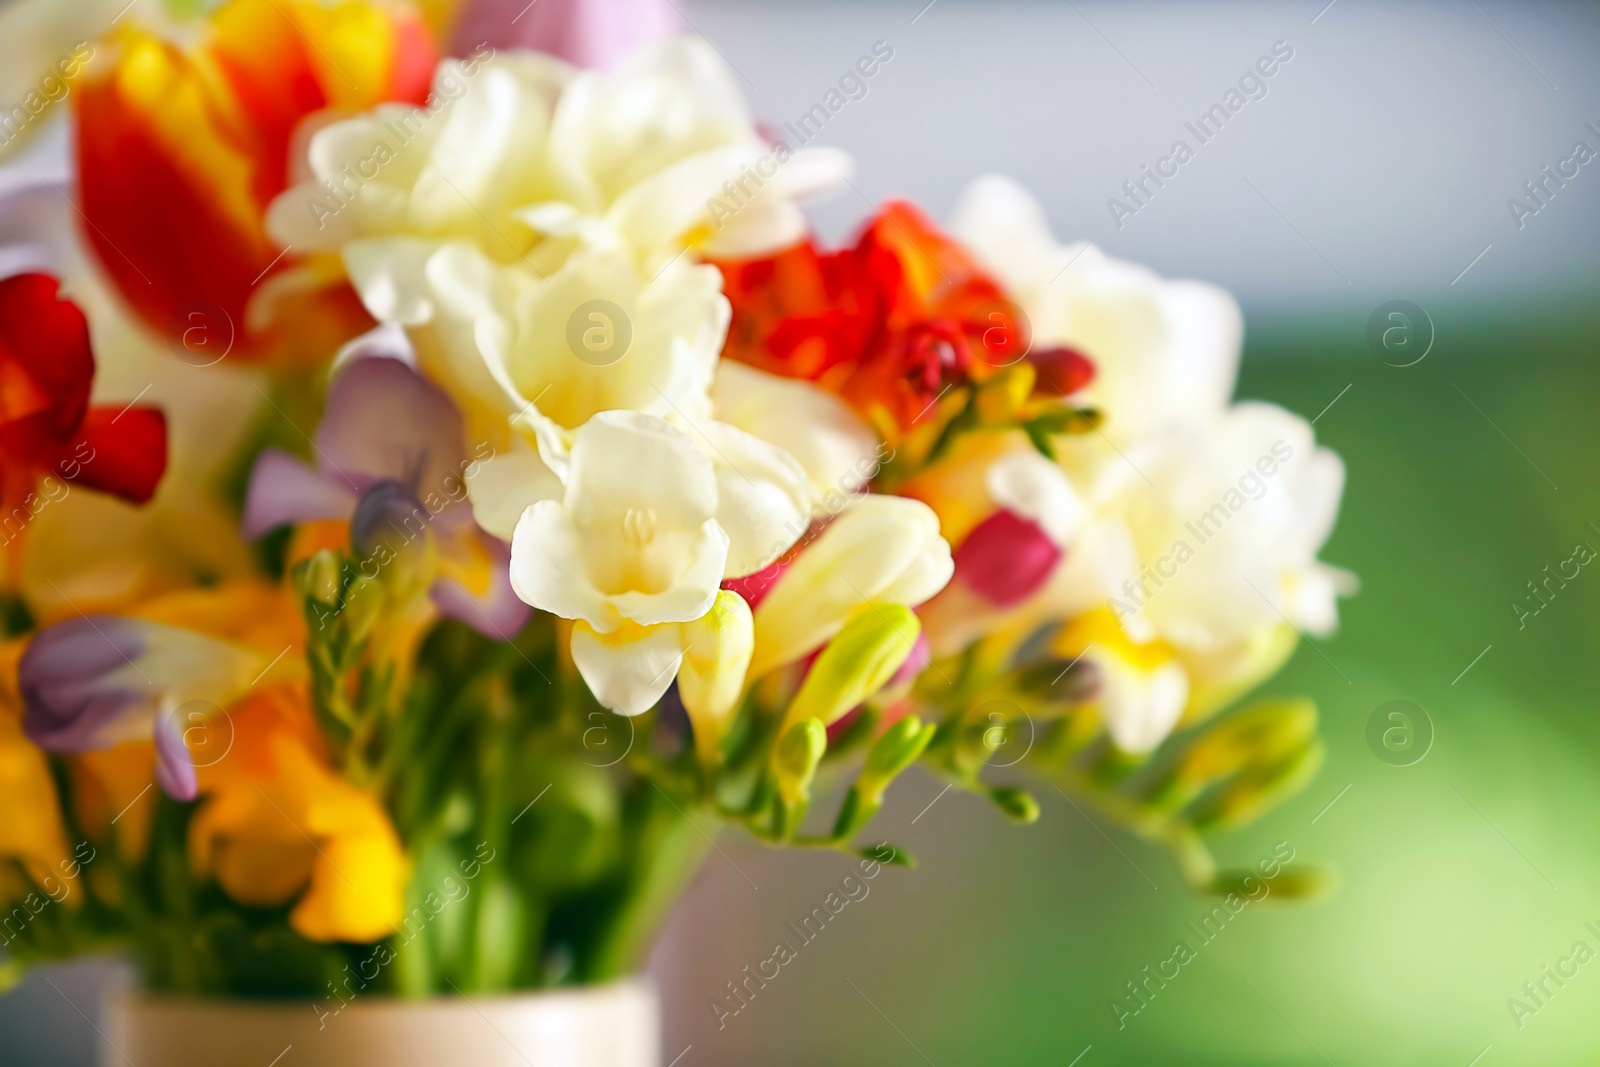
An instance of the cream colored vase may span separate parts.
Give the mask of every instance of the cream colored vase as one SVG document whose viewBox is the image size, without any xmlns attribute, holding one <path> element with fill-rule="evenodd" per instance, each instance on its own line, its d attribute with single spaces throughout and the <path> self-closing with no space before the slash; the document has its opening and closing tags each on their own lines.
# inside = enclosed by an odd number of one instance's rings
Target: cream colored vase
<svg viewBox="0 0 1600 1067">
<path fill-rule="evenodd" d="M 319 1015 L 327 1006 L 304 1002 L 193 999 L 130 992 L 114 996 L 108 1006 L 107 1043 L 100 1062 L 112 1067 L 335 1067 L 659 1067 L 659 1002 L 655 989 L 643 981 L 628 981 L 589 988 L 507 996 L 460 996 L 423 1001 L 376 998 L 351 1000 L 338 1014 Z"/>
</svg>

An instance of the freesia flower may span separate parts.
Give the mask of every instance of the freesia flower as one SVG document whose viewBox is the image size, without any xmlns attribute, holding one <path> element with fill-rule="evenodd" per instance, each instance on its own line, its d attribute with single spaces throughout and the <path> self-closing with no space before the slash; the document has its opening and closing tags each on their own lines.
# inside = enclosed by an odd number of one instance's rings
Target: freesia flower
<svg viewBox="0 0 1600 1067">
<path fill-rule="evenodd" d="M 381 335 L 356 346 L 330 387 L 325 415 L 314 437 L 315 467 L 274 448 L 262 452 L 253 471 L 243 519 L 244 535 L 256 538 L 277 526 L 327 520 L 349 521 L 359 572 L 370 580 L 411 546 L 435 546 L 439 575 L 432 583 L 431 598 L 438 610 L 492 637 L 507 637 L 520 629 L 529 612 L 511 591 L 507 575 L 509 549 L 505 541 L 487 535 L 474 524 L 465 494 L 473 466 L 491 452 L 485 444 L 469 457 L 460 417 L 448 398 L 403 361 L 380 353 L 394 350 Z"/>
<path fill-rule="evenodd" d="M 86 319 L 74 304 L 58 297 L 55 277 L 30 273 L 0 279 L 0 375 L 6 384 L 0 406 L 0 524 L 10 545 L 47 504 L 65 497 L 74 483 L 138 502 L 149 500 L 166 466 L 166 423 L 160 410 L 145 405 L 91 406 L 88 399 L 95 366 Z"/>
<path fill-rule="evenodd" d="M 725 461 L 719 465 L 684 431 L 661 418 L 640 412 L 610 411 L 595 416 L 576 431 L 560 496 L 531 501 L 517 524 L 512 544 L 511 580 L 519 596 L 531 605 L 577 622 L 573 630 L 573 659 L 599 701 L 625 714 L 637 714 L 651 707 L 672 681 L 694 635 L 688 625 L 704 618 L 716 602 L 724 578 L 751 573 L 771 562 L 770 545 L 789 546 L 798 534 L 791 528 L 810 500 L 803 474 L 792 458 L 730 427 L 708 424 L 710 452 Z M 739 625 L 736 612 L 724 622 Z"/>
<path fill-rule="evenodd" d="M 436 56 L 421 21 L 401 9 L 357 0 L 331 5 L 309 0 L 231 0 L 210 14 L 198 44 L 183 48 L 135 25 L 138 11 L 117 27 L 74 90 L 79 204 L 88 223 L 86 236 L 119 291 L 149 327 L 191 348 L 199 330 L 207 343 L 245 358 L 323 358 L 363 328 L 364 316 L 336 270 L 268 237 L 262 221 L 267 206 L 287 185 L 291 144 L 301 121 L 323 108 L 360 109 L 388 99 L 421 103 Z"/>
<path fill-rule="evenodd" d="M 1159 640 L 1141 642 L 1133 639 L 1109 610 L 1095 609 L 1075 619 L 1059 633 L 1051 650 L 1063 659 L 1093 668 L 1098 682 L 1092 704 L 1097 709 L 1113 742 L 1121 751 L 1139 754 L 1150 752 L 1166 738 L 1179 721 L 1191 697 L 1189 677 L 1173 647 Z"/>
<path fill-rule="evenodd" d="M 191 800 L 198 784 L 189 745 L 190 729 L 220 713 L 256 685 L 304 674 L 303 660 L 289 654 L 303 638 L 303 624 L 289 596 L 274 587 L 244 581 L 213 589 L 169 594 L 134 609 L 138 614 L 77 616 L 34 633 L 19 665 L 19 689 L 25 708 L 23 726 L 30 740 L 50 752 L 81 753 L 110 748 L 131 741 L 154 741 L 156 780 L 170 796 Z"/>
<path fill-rule="evenodd" d="M 562 450 L 562 435 L 599 411 L 622 408 L 701 419 L 728 315 L 716 272 L 682 256 L 767 251 L 799 238 L 804 225 L 793 199 L 839 168 L 835 153 L 800 152 L 727 227 L 715 227 L 707 204 L 746 161 L 771 150 L 757 133 L 720 58 L 703 40 L 676 36 L 645 47 L 610 73 L 576 72 L 546 55 L 510 53 L 442 63 L 434 85 L 439 111 L 418 114 L 391 106 L 324 127 L 308 141 L 304 180 L 272 205 L 269 228 L 285 244 L 341 254 L 346 271 L 373 316 L 408 328 L 425 371 L 452 394 L 475 434 L 504 446 L 506 419 L 516 415 L 547 449 Z"/>
<path fill-rule="evenodd" d="M 649 280 L 637 274 L 619 249 L 603 249 L 575 258 L 546 282 L 530 284 L 503 317 L 493 311 L 477 320 L 478 355 L 502 385 L 502 424 L 509 415 L 538 441 L 547 462 L 558 463 L 572 431 L 603 410 L 634 410 L 699 423 L 710 417 L 709 391 L 727 321 L 727 305 L 717 292 L 718 276 L 712 267 L 679 262 Z"/>
<path fill-rule="evenodd" d="M 910 204 L 896 201 L 885 205 L 852 247 L 826 254 L 809 241 L 770 258 L 721 263 L 734 313 L 725 355 L 778 375 L 816 381 L 843 397 L 884 436 L 894 440 L 924 417 L 949 389 L 975 381 L 1023 357 L 1026 338 L 995 278 Z"/>
<path fill-rule="evenodd" d="M 1203 283 L 1164 280 L 1142 267 L 1111 260 L 1089 245 L 1057 245 L 1035 200 L 1007 179 L 991 177 L 974 184 L 964 200 L 954 229 L 1015 294 L 1032 325 L 1032 342 L 1091 359 L 1096 375 L 1079 388 L 1104 417 L 1103 433 L 1059 438 L 1056 451 L 1084 514 L 1077 536 L 1046 585 L 1018 608 L 1020 618 L 1069 620 L 1063 653 L 1093 662 L 1102 678 L 1101 711 L 1120 748 L 1146 752 L 1183 718 L 1198 718 L 1232 699 L 1282 664 L 1297 632 L 1328 633 L 1336 623 L 1336 597 L 1354 588 L 1349 576 L 1316 560 L 1337 513 L 1344 472 L 1336 455 L 1316 447 L 1306 421 L 1265 403 L 1230 405 L 1241 342 L 1241 315 L 1229 294 Z"/>
<path fill-rule="evenodd" d="M 677 35 L 645 46 L 609 73 L 574 71 L 553 59 L 535 54 L 476 51 L 468 61 L 440 65 L 433 93 L 450 101 L 438 114 L 411 119 L 403 109 L 388 108 L 328 126 L 310 138 L 307 154 L 308 180 L 287 191 L 272 209 L 272 230 L 282 241 L 333 252 L 358 239 L 469 240 L 499 262 L 523 261 L 538 274 L 553 275 L 578 247 L 623 241 L 650 275 L 687 247 L 700 248 L 705 255 L 747 255 L 773 250 L 801 238 L 805 225 L 793 198 L 836 183 L 845 172 L 844 158 L 832 150 L 805 149 L 777 171 L 730 225 L 717 226 L 709 202 L 748 165 L 775 150 L 755 129 L 726 65 L 706 41 Z M 391 289 L 416 262 L 418 249 L 400 243 L 389 251 Z"/>
<path fill-rule="evenodd" d="M 1258 629 L 1287 623 L 1313 635 L 1331 632 L 1337 621 L 1336 598 L 1350 583 L 1347 575 L 1315 558 L 1333 528 L 1345 476 L 1338 455 L 1315 445 L 1310 425 L 1298 416 L 1263 402 L 1239 403 L 1209 423 L 1184 424 L 1140 442 L 1128 456 L 1144 475 L 1125 476 L 1102 512 L 1116 515 L 1131 543 L 1138 570 L 1121 578 L 1110 591 L 1111 605 L 1131 628 L 1156 633 L 1183 647 L 1216 651 L 1243 640 Z"/>
<path fill-rule="evenodd" d="M 954 569 L 949 545 L 940 534 L 938 518 L 925 503 L 907 498 L 870 494 L 851 503 L 793 558 L 754 613 L 755 645 L 750 670 L 752 678 L 799 659 L 836 635 L 863 605 L 890 604 L 913 607 L 932 597 L 949 581 Z M 904 644 L 908 652 L 917 635 L 911 634 Z"/>
<path fill-rule="evenodd" d="M 303 691 L 299 686 L 278 686 L 253 692 L 227 711 L 234 740 L 229 756 L 199 769 L 200 804 L 189 827 L 189 860 L 196 873 L 213 875 L 230 898 L 249 906 L 275 906 L 299 897 L 289 915 L 291 927 L 311 941 L 369 942 L 391 934 L 400 924 L 408 867 L 399 839 L 381 804 L 332 770 Z"/>
<path fill-rule="evenodd" d="M 1073 351 L 1093 364 L 1096 373 L 1083 398 L 1104 415 L 1103 433 L 1120 444 L 1175 418 L 1221 412 L 1234 390 L 1242 336 L 1242 316 L 1234 299 L 1222 289 L 1202 282 L 1165 280 L 1144 267 L 1112 259 L 1088 243 L 1056 244 L 1038 202 L 1008 178 L 992 176 L 974 182 L 963 198 L 952 230 L 1013 295 L 1028 319 L 1034 351 Z M 1103 439 L 1098 435 L 1084 440 L 1086 446 L 1102 447 Z"/>
</svg>

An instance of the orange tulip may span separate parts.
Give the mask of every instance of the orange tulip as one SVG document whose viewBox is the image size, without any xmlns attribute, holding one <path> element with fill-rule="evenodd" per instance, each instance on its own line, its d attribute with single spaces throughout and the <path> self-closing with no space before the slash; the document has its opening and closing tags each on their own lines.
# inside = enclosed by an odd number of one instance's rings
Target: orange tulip
<svg viewBox="0 0 1600 1067">
<path fill-rule="evenodd" d="M 118 28 L 76 92 L 79 195 L 87 239 L 119 290 L 145 323 L 183 346 L 184 359 L 211 363 L 229 352 L 246 359 L 318 359 L 370 323 L 336 262 L 300 257 L 274 243 L 263 227 L 266 207 L 287 185 L 292 142 L 305 119 L 322 109 L 361 110 L 392 100 L 421 103 L 437 57 L 427 30 L 416 16 L 360 0 L 230 0 L 210 16 L 200 43 L 186 49 L 132 25 Z"/>
</svg>

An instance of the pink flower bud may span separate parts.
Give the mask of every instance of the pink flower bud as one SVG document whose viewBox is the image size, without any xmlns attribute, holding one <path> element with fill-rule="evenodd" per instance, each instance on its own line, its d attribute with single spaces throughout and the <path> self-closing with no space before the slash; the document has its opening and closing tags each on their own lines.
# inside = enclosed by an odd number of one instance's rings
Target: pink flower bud
<svg viewBox="0 0 1600 1067">
<path fill-rule="evenodd" d="M 974 528 L 954 553 L 955 576 L 968 587 L 1000 607 L 1010 607 L 1024 600 L 1045 584 L 1064 553 L 1038 523 L 1007 510 L 999 510 Z"/>
</svg>

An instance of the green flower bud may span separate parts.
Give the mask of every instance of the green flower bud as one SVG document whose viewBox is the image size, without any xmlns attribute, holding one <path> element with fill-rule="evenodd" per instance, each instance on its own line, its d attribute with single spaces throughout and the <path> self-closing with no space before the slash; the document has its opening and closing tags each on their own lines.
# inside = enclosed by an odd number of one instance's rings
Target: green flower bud
<svg viewBox="0 0 1600 1067">
<path fill-rule="evenodd" d="M 326 607 L 334 607 L 339 603 L 341 588 L 341 565 L 338 557 L 332 550 L 322 549 L 300 566 L 298 573 L 300 593 Z"/>
<path fill-rule="evenodd" d="M 857 785 L 864 799 L 875 802 L 879 801 L 887 784 L 918 758 L 932 740 L 937 730 L 934 724 L 924 724 L 915 716 L 907 716 L 894 724 L 875 743 L 869 753 Z"/>
<path fill-rule="evenodd" d="M 1039 818 L 1040 806 L 1032 794 L 1022 789 L 1009 787 L 997 787 L 990 790 L 990 798 L 1010 820 L 1021 825 L 1031 824 Z"/>
<path fill-rule="evenodd" d="M 773 757 L 773 778 L 763 782 L 761 804 L 771 806 L 773 818 L 772 834 L 775 841 L 789 841 L 804 821 L 810 804 L 810 787 L 827 745 L 826 729 L 819 720 L 812 718 L 791 726 L 775 746 Z"/>
<path fill-rule="evenodd" d="M 1334 878 L 1332 872 L 1316 866 L 1285 866 L 1275 876 L 1266 877 L 1249 870 L 1219 872 L 1205 889 L 1211 895 L 1224 897 L 1231 893 L 1257 901 L 1277 900 L 1283 902 L 1316 898 L 1325 894 L 1333 887 Z"/>
<path fill-rule="evenodd" d="M 368 580 L 358 577 L 345 592 L 345 601 L 341 616 L 351 638 L 357 642 L 365 640 L 372 632 L 387 605 L 386 591 L 381 582 Z"/>
<path fill-rule="evenodd" d="M 1325 747 L 1320 739 L 1313 739 L 1311 743 L 1273 764 L 1241 776 L 1205 805 L 1205 809 L 1193 820 L 1197 829 L 1206 830 L 1215 827 L 1235 827 L 1247 824 L 1272 807 L 1303 789 L 1315 775 L 1325 756 Z"/>
<path fill-rule="evenodd" d="M 855 614 L 818 656 L 790 707 L 785 720 L 786 726 L 812 717 L 828 726 L 883 688 L 911 653 L 920 632 L 920 622 L 912 611 L 901 604 L 866 605 Z"/>
<path fill-rule="evenodd" d="M 1295 758 L 1315 741 L 1318 714 L 1314 703 L 1306 700 L 1284 700 L 1258 704 L 1213 726 L 1184 751 L 1172 768 L 1155 781 L 1146 792 L 1148 805 L 1154 810 L 1169 814 L 1187 806 L 1210 787 L 1233 778 L 1258 778 L 1264 769 Z M 1256 787 L 1246 786 L 1247 794 Z"/>
<path fill-rule="evenodd" d="M 1316 733 L 1317 715 L 1315 704 L 1307 700 L 1284 700 L 1256 705 L 1220 723 L 1192 745 L 1180 759 L 1177 774 L 1187 782 L 1199 785 L 1220 780 L 1251 764 L 1270 762 L 1304 745 Z"/>
<path fill-rule="evenodd" d="M 775 760 L 779 797 L 787 804 L 795 804 L 809 797 L 809 788 L 827 745 L 826 729 L 819 719 L 810 718 L 789 728 L 777 746 Z"/>
</svg>

